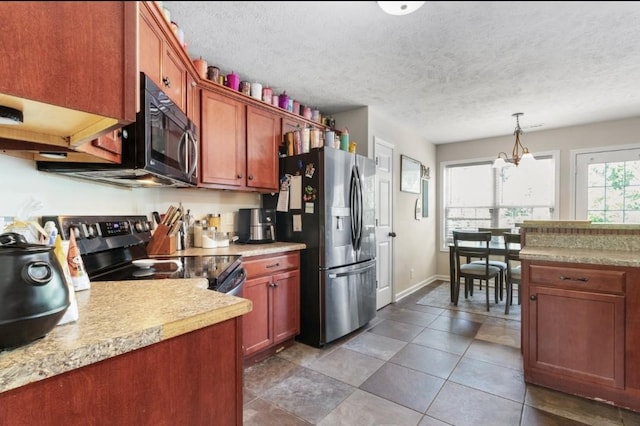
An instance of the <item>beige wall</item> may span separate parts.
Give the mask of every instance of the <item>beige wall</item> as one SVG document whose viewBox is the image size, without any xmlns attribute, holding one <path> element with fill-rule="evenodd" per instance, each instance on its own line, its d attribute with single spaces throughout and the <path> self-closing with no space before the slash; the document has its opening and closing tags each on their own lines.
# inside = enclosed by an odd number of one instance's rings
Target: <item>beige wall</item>
<svg viewBox="0 0 640 426">
<path fill-rule="evenodd" d="M 573 196 L 571 185 L 571 150 L 582 150 L 592 148 L 612 146 L 640 145 L 640 118 L 629 119 L 597 123 L 593 124 L 532 132 L 525 132 L 521 138 L 522 142 L 533 154 L 550 151 L 559 151 L 560 155 L 559 207 L 558 220 L 573 220 L 571 207 Z M 511 152 L 515 140 L 515 136 L 505 136 L 457 143 L 437 145 L 436 150 L 438 164 L 449 161 L 482 158 L 494 158 L 499 151 Z M 448 252 L 438 250 L 437 271 L 439 275 L 448 277 Z M 441 192 L 442 188 L 438 185 L 437 210 L 438 214 L 436 226 L 438 237 L 441 232 L 440 224 L 442 208 Z M 441 182 L 441 171 L 439 165 L 437 181 Z M 440 245 L 440 239 L 435 243 Z"/>
</svg>

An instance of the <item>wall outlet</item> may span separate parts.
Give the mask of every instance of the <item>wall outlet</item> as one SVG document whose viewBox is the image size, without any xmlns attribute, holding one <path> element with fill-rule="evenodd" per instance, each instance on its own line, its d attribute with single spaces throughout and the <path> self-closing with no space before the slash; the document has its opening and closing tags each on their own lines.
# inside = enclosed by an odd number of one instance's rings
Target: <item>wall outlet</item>
<svg viewBox="0 0 640 426">
<path fill-rule="evenodd" d="M 410 279 L 413 279 L 414 275 L 414 270 L 412 267 L 409 271 Z"/>
</svg>

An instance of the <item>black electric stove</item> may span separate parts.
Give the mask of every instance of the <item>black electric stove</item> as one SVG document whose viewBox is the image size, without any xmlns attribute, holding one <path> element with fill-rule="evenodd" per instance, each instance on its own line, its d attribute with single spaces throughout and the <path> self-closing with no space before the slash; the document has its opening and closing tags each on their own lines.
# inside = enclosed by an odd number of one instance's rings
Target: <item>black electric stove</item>
<svg viewBox="0 0 640 426">
<path fill-rule="evenodd" d="M 209 289 L 233 295 L 240 295 L 247 274 L 242 266 L 242 257 L 238 255 L 168 256 L 154 256 L 152 260 L 169 260 L 173 262 L 157 262 L 150 266 L 138 266 L 136 260 L 149 259 L 145 246 L 151 238 L 151 224 L 145 216 L 46 216 L 42 218 L 43 226 L 46 221 L 54 221 L 63 239 L 68 241 L 71 231 L 75 234 L 76 240 L 86 269 L 91 281 L 112 281 L 190 278 L 207 278 Z"/>
</svg>

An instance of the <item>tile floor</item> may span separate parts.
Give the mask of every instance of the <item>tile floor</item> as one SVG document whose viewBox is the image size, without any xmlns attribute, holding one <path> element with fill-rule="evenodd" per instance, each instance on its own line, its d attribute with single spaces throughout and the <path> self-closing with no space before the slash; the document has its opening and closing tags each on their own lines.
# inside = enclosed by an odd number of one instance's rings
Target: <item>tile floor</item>
<svg viewBox="0 0 640 426">
<path fill-rule="evenodd" d="M 377 317 L 362 329 L 320 349 L 298 343 L 282 352 L 246 369 L 244 379 L 244 425 L 418 425 L 422 426 L 449 425 L 498 426 L 531 425 L 640 425 L 640 414 L 524 383 L 520 347 L 520 321 L 497 318 L 416 304 L 418 300 L 438 284 L 432 284 L 401 300 L 378 311 Z"/>
</svg>

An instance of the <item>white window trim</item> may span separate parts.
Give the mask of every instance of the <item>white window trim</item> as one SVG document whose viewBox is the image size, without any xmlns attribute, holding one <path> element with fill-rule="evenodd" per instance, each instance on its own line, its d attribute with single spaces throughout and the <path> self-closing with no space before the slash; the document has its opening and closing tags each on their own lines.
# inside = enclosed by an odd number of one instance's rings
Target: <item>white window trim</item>
<svg viewBox="0 0 640 426">
<path fill-rule="evenodd" d="M 571 202 L 570 203 L 570 213 L 569 217 L 574 220 L 576 220 L 577 210 L 577 197 L 576 178 L 578 170 L 577 169 L 577 159 L 578 155 L 593 153 L 611 152 L 612 151 L 635 149 L 640 149 L 640 144 L 630 144 L 626 145 L 603 146 L 577 149 L 570 150 L 570 185 L 569 194 Z"/>
</svg>

